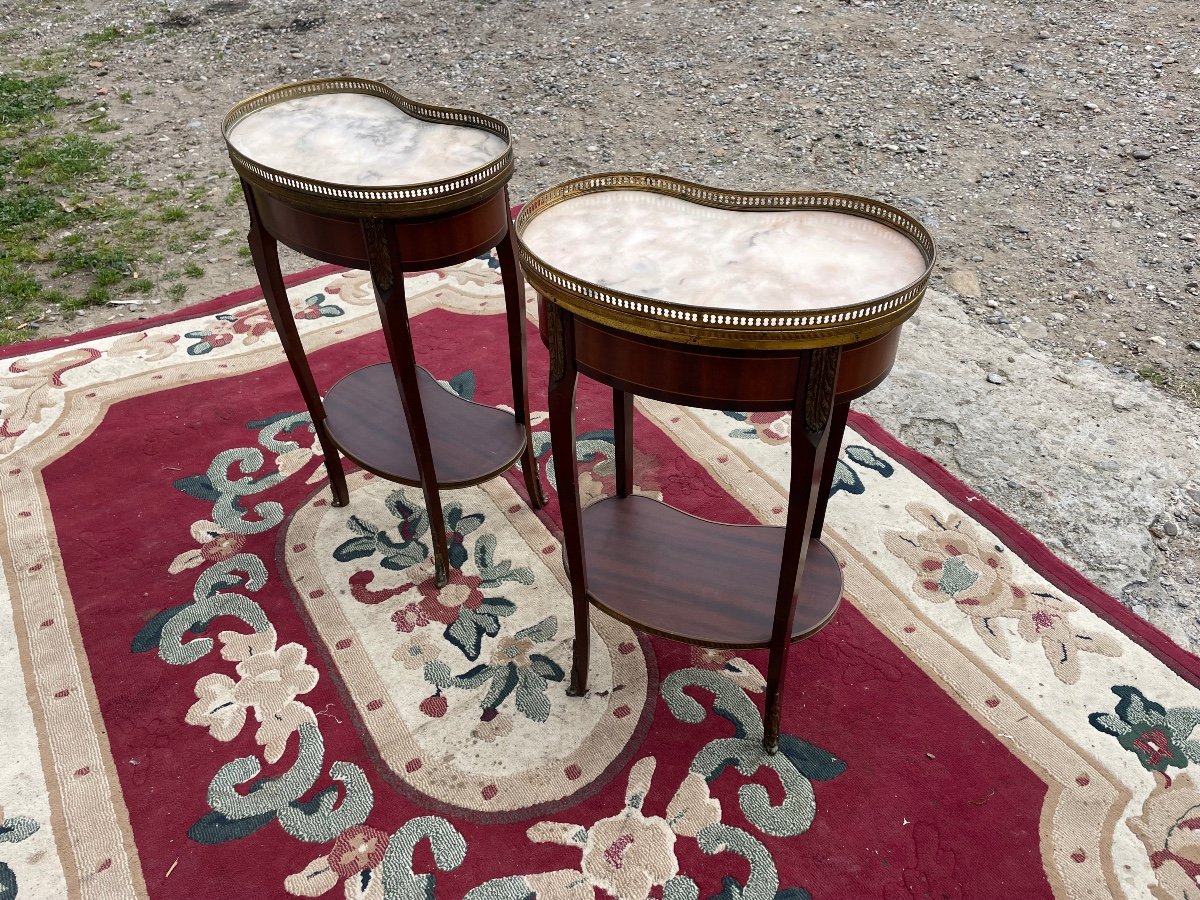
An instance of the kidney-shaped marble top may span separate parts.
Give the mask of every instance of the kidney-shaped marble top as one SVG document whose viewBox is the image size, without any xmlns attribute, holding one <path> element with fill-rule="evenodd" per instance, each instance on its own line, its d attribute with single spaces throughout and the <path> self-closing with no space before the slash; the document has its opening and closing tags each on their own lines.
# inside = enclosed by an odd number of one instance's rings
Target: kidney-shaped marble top
<svg viewBox="0 0 1200 900">
<path fill-rule="evenodd" d="M 478 128 L 429 122 L 417 119 L 383 98 L 352 91 L 304 96 L 264 107 L 242 118 L 227 134 L 230 144 L 243 155 L 270 168 L 311 179 L 339 184 L 374 187 L 418 184 L 449 179 L 486 165 L 503 154 L 508 144 L 499 136 Z"/>
<path fill-rule="evenodd" d="M 652 299 L 700 307 L 766 311 L 814 310 L 863 303 L 898 291 L 920 278 L 927 266 L 919 248 L 900 232 L 862 217 L 829 211 L 745 211 L 716 209 L 648 191 L 614 190 L 576 196 L 540 211 L 525 224 L 521 238 L 527 249 L 543 262 L 571 276 L 605 288 Z"/>
</svg>

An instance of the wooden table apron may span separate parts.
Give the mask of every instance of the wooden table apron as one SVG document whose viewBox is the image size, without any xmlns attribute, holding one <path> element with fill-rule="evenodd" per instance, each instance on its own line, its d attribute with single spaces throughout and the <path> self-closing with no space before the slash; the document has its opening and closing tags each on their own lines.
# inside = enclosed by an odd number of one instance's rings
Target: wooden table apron
<svg viewBox="0 0 1200 900">
<path fill-rule="evenodd" d="M 507 187 L 466 208 L 415 219 L 339 216 L 297 200 L 291 203 L 243 179 L 242 184 L 250 216 L 249 245 L 265 299 L 317 432 L 336 505 L 348 504 L 347 486 L 338 451 L 380 477 L 421 488 L 430 520 L 435 566 L 438 585 L 448 583 L 449 565 L 439 488 L 463 487 L 489 479 L 521 460 L 525 484 L 535 509 L 545 504 L 529 437 L 524 278 L 514 251 Z M 493 247 L 497 248 L 505 294 L 514 413 L 470 403 L 447 392 L 416 362 L 405 304 L 403 273 L 456 264 L 477 257 Z M 315 259 L 370 271 L 390 360 L 349 373 L 322 397 L 310 369 L 286 295 L 276 245 L 282 243 Z"/>
<path fill-rule="evenodd" d="M 576 623 L 576 639 L 570 692 L 587 691 L 589 603 L 639 629 L 706 647 L 769 647 L 764 745 L 776 750 L 789 644 L 815 633 L 831 619 L 841 595 L 842 573 L 832 554 L 819 540 L 850 403 L 885 379 L 895 359 L 901 327 L 847 346 L 804 350 L 725 349 L 673 342 L 618 329 L 572 313 L 545 294 L 539 296 L 540 334 L 551 356 L 549 413 L 567 564 L 571 580 Z M 747 411 L 791 411 L 792 452 L 790 497 L 786 527 L 728 526 L 705 522 L 633 495 L 633 395 L 700 408 Z M 574 391 L 580 372 L 612 388 L 617 497 L 580 510 L 575 456 Z M 696 598 L 721 598 L 711 606 Z"/>
</svg>

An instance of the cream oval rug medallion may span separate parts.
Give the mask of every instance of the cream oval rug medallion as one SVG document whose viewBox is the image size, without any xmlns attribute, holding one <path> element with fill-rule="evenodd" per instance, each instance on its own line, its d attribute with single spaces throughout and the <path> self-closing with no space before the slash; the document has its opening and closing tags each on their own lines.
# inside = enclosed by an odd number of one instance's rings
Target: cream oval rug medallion
<svg viewBox="0 0 1200 900">
<path fill-rule="evenodd" d="M 352 497 L 347 508 L 332 507 L 325 487 L 296 510 L 282 535 L 280 550 L 296 601 L 322 644 L 347 700 L 361 722 L 387 780 L 430 807 L 487 821 L 508 821 L 566 806 L 603 784 L 602 776 L 628 759 L 648 727 L 656 690 L 653 660 L 629 626 L 593 611 L 589 696 L 567 697 L 572 641 L 571 602 L 559 544 L 504 478 L 442 494 L 447 531 L 451 536 L 451 583 L 439 591 L 434 584 L 429 529 L 420 492 L 358 471 L 348 477 Z"/>
</svg>

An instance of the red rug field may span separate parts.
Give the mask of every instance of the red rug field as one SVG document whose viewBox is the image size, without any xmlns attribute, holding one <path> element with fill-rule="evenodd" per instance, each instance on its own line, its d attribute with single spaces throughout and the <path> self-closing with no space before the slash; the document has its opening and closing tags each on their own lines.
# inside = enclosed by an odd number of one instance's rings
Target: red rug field
<svg viewBox="0 0 1200 900">
<path fill-rule="evenodd" d="M 1083 580 L 995 508 L 860 415 L 850 421 L 825 535 L 843 568 L 846 596 L 831 626 L 793 648 L 780 754 L 761 751 L 763 653 L 695 650 L 594 615 L 591 694 L 567 698 L 571 620 L 543 413 L 534 436 L 551 506 L 533 513 L 516 474 L 443 496 L 454 544 L 451 586 L 436 590 L 420 493 L 352 470 L 350 506 L 332 507 L 308 419 L 261 299 L 248 291 L 163 319 L 5 350 L 0 356 L 0 563 L 0 898 L 336 898 L 478 900 L 791 900 L 1200 896 L 1200 741 L 1200 664 Z M 787 416 L 691 410 L 638 401 L 636 488 L 708 519 L 781 523 L 787 473 Z M 407 281 L 419 358 L 447 388 L 486 404 L 510 403 L 497 272 L 484 260 Z M 362 273 L 321 270 L 292 280 L 293 307 L 322 385 L 383 354 L 369 282 Z M 589 497 L 613 490 L 611 419 L 606 390 L 581 383 L 578 458 Z M 533 408 L 545 407 L 546 355 L 529 323 Z"/>
</svg>

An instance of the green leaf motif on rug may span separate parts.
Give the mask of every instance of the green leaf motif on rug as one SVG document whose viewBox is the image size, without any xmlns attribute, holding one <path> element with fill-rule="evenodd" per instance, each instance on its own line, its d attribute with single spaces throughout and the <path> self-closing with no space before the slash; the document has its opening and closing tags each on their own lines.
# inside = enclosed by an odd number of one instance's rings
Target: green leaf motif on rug
<svg viewBox="0 0 1200 900">
<path fill-rule="evenodd" d="M 293 315 L 296 320 L 308 320 L 322 318 L 341 317 L 345 311 L 339 306 L 333 303 L 327 303 L 325 294 L 319 292 L 304 299 L 302 308 Z"/>
<path fill-rule="evenodd" d="M 3 808 L 0 808 L 0 843 L 18 843 L 27 839 L 39 830 L 39 824 L 31 818 L 24 816 L 14 816 L 10 818 L 4 818 Z M 9 900 L 18 896 L 18 884 L 15 872 L 5 863 L 0 860 L 0 899 Z"/>
<path fill-rule="evenodd" d="M 1117 738 L 1122 747 L 1136 755 L 1140 763 L 1148 770 L 1165 773 L 1168 767 L 1183 769 L 1191 762 L 1200 763 L 1200 741 L 1189 739 L 1200 719 L 1200 709 L 1185 707 L 1169 709 L 1147 698 L 1135 686 L 1117 685 L 1110 689 L 1119 699 L 1114 713 L 1095 712 L 1089 715 L 1089 721 L 1097 730 Z"/>
<path fill-rule="evenodd" d="M 845 763 L 828 752 L 792 735 L 780 734 L 780 752 L 770 755 L 763 747 L 763 723 L 757 706 L 744 690 L 722 675 L 708 669 L 688 668 L 674 671 L 662 682 L 661 693 L 670 711 L 680 721 L 697 725 L 706 719 L 707 713 L 703 706 L 683 690 L 687 687 L 700 687 L 714 694 L 713 711 L 734 725 L 735 737 L 714 739 L 699 751 L 690 768 L 711 783 L 731 766 L 749 778 L 763 769 L 774 770 L 784 789 L 784 800 L 778 805 L 772 804 L 767 790 L 760 784 L 745 784 L 738 790 L 739 805 L 749 821 L 766 834 L 778 837 L 791 837 L 804 833 L 811 825 L 816 813 L 816 802 L 811 780 L 830 780 L 845 772 Z"/>
<path fill-rule="evenodd" d="M 544 722 L 548 719 L 551 707 L 547 693 L 549 682 L 561 682 L 565 676 L 564 669 L 547 655 L 530 652 L 536 644 L 551 641 L 557 632 L 557 619 L 551 615 L 534 625 L 516 632 L 511 638 L 503 638 L 493 652 L 490 663 L 478 665 L 456 677 L 445 663 L 435 659 L 425 664 L 424 678 L 438 690 L 433 697 L 439 697 L 443 691 L 453 689 L 474 690 L 490 683 L 489 689 L 479 700 L 485 722 L 494 718 L 499 708 L 512 694 L 517 711 L 531 721 Z M 429 704 L 435 698 L 429 698 L 421 704 L 427 714 L 443 710 L 442 704 Z"/>
<path fill-rule="evenodd" d="M 276 649 L 276 631 L 260 604 L 239 591 L 258 592 L 268 583 L 268 569 L 257 555 L 239 552 L 246 535 L 270 531 L 282 522 L 283 506 L 274 500 L 248 508 L 243 499 L 279 485 L 300 471 L 313 454 L 311 449 L 281 436 L 312 428 L 307 414 L 287 413 L 254 422 L 260 446 L 231 449 L 217 454 L 205 473 L 174 481 L 175 487 L 195 499 L 212 504 L 212 520 L 195 523 L 192 538 L 201 542 L 201 549 L 181 554 L 171 566 L 171 575 L 210 561 L 195 582 L 192 601 L 161 611 L 140 628 L 130 647 L 135 654 L 157 647 L 162 660 L 175 665 L 189 664 L 213 651 L 217 641 L 206 636 L 183 642 L 184 633 L 205 634 L 215 618 L 232 617 L 250 626 L 252 632 L 220 631 L 223 659 L 236 662 L 240 682 L 214 672 L 197 681 L 197 700 L 186 716 L 188 723 L 205 726 L 216 739 L 230 741 L 242 731 L 251 708 L 261 724 L 255 737 L 269 763 L 279 762 L 294 734 L 299 748 L 288 771 L 263 775 L 263 763 L 255 756 L 240 757 L 219 768 L 206 794 L 211 810 L 190 828 L 187 835 L 197 843 L 216 844 L 241 839 L 276 821 L 294 838 L 311 843 L 327 843 L 363 823 L 374 807 L 373 789 L 360 766 L 336 760 L 328 768 L 328 776 L 335 784 L 320 788 L 307 799 L 325 769 L 325 742 L 313 711 L 295 697 L 315 687 L 318 671 L 304 662 L 307 650 L 292 643 Z M 401 861 L 390 898 L 415 878 L 425 888 L 428 877 L 411 875 L 411 845 L 406 875 Z M 276 455 L 269 464 L 263 449 Z M 255 476 L 266 466 L 270 473 Z"/>
<path fill-rule="evenodd" d="M 452 391 L 464 399 L 469 401 L 473 401 L 476 389 L 476 377 L 473 370 L 466 370 L 451 378 L 448 383 Z"/>
<path fill-rule="evenodd" d="M 544 820 L 535 823 L 525 832 L 530 842 L 555 844 L 581 852 L 578 868 L 496 878 L 478 886 L 467 893 L 464 900 L 527 900 L 531 898 L 591 898 L 597 888 L 604 896 L 628 898 L 649 897 L 660 886 L 663 900 L 700 900 L 698 884 L 681 871 L 676 850 L 681 839 L 693 839 L 703 854 L 710 856 L 729 854 L 740 857 L 750 866 L 746 884 L 731 876 L 724 879 L 722 891 L 709 900 L 811 900 L 808 892 L 798 888 L 779 889 L 778 869 L 769 850 L 756 838 L 742 829 L 721 823 L 722 804 L 710 795 L 707 782 L 693 770 L 686 775 L 666 805 L 665 815 L 646 815 L 644 808 L 653 791 L 653 780 L 657 762 L 651 755 L 635 761 L 627 779 L 624 808 L 585 827 L 573 823 Z"/>
</svg>

